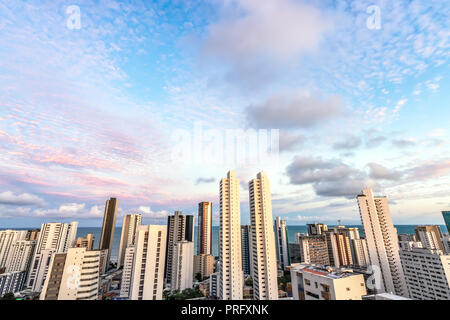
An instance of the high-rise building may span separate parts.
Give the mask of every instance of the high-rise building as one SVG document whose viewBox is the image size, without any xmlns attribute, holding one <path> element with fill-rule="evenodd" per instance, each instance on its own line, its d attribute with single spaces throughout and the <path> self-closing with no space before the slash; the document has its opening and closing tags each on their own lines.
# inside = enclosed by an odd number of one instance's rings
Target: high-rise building
<svg viewBox="0 0 450 320">
<path fill-rule="evenodd" d="M 325 224 L 319 223 L 316 223 L 312 224 L 307 224 L 308 232 L 309 235 L 321 235 L 323 232 L 328 231 L 328 226 Z"/>
<path fill-rule="evenodd" d="M 22 271 L 26 272 L 28 274 L 29 269 L 36 244 L 37 240 L 19 240 L 14 243 L 9 251 L 8 258 L 6 262 L 5 268 L 5 272 L 9 272 Z"/>
<path fill-rule="evenodd" d="M 0 231 L 0 268 L 2 268 L 6 267 L 6 263 L 8 258 L 8 256 L 13 244 L 17 241 L 26 239 L 27 231 L 25 230 L 3 230 L 5 231 Z"/>
<path fill-rule="evenodd" d="M 193 273 L 195 277 L 199 272 L 201 274 L 201 278 L 204 279 L 209 277 L 214 271 L 214 256 L 206 254 L 201 254 L 199 255 L 195 255 L 194 258 L 194 269 Z"/>
<path fill-rule="evenodd" d="M 0 275 L 0 296 L 2 296 L 8 293 L 15 293 L 21 291 L 25 282 L 26 278 L 26 272 L 22 271 L 15 271 L 13 272 L 9 272 L 1 274 Z"/>
<path fill-rule="evenodd" d="M 240 220 L 240 186 L 239 181 L 236 177 L 235 171 L 228 171 L 227 178 L 223 178 L 220 183 L 220 217 L 219 240 L 219 267 L 218 290 L 218 296 L 220 300 L 241 300 L 243 296 L 243 281 Z"/>
<path fill-rule="evenodd" d="M 275 221 L 275 230 L 276 248 L 277 256 L 278 268 L 284 271 L 286 267 L 290 265 L 290 260 L 288 242 L 288 232 L 285 220 L 281 220 L 278 216 Z"/>
<path fill-rule="evenodd" d="M 365 233 L 367 244 L 370 264 L 379 267 L 381 272 L 381 277 L 375 277 L 376 282 L 375 286 L 385 292 L 392 293 L 399 295 L 406 295 L 407 291 L 400 259 L 397 232 L 393 225 L 387 199 L 386 197 L 374 197 L 371 189 L 365 189 L 357 198 L 361 218 Z"/>
<path fill-rule="evenodd" d="M 172 291 L 176 290 L 181 291 L 192 288 L 193 284 L 193 267 L 194 263 L 193 259 L 194 247 L 194 243 L 187 241 L 179 241 L 175 243 L 172 269 L 172 274 L 170 286 Z"/>
<path fill-rule="evenodd" d="M 118 204 L 118 200 L 115 198 L 111 198 L 106 201 L 105 210 L 103 219 L 102 230 L 101 236 L 99 244 L 99 250 L 103 250 L 108 249 L 107 261 L 106 259 L 107 264 L 106 268 L 108 269 L 110 261 L 111 254 L 115 228 L 116 223 L 116 219 Z"/>
<path fill-rule="evenodd" d="M 349 237 L 343 232 L 339 232 L 339 229 L 334 231 L 327 231 L 323 233 L 327 239 L 327 243 L 329 258 L 330 265 L 335 267 L 348 266 L 353 265 L 352 252 Z"/>
<path fill-rule="evenodd" d="M 361 267 L 365 267 L 369 265 L 369 259 L 367 246 L 366 239 L 353 239 L 352 241 L 351 239 L 352 245 L 352 256 L 354 265 Z"/>
<path fill-rule="evenodd" d="M 444 221 L 446 225 L 448 235 L 449 233 L 450 235 L 450 211 L 442 211 L 442 216 L 443 214 Z"/>
<path fill-rule="evenodd" d="M 164 284 L 164 263 L 166 256 L 166 247 L 167 230 L 166 226 L 152 225 L 139 226 L 136 240 L 130 291 L 130 300 L 161 300 Z"/>
<path fill-rule="evenodd" d="M 200 202 L 198 210 L 198 236 L 197 251 L 197 255 L 205 254 L 209 255 L 212 254 L 212 202 Z"/>
<path fill-rule="evenodd" d="M 416 248 L 409 250 L 401 250 L 400 255 L 403 267 L 408 293 L 410 298 L 420 300 L 450 300 L 450 255 L 444 255 L 442 251 L 423 248 Z"/>
<path fill-rule="evenodd" d="M 166 258 L 164 271 L 166 284 L 170 286 L 172 279 L 172 269 L 174 256 L 173 251 L 174 253 L 175 244 L 180 241 L 186 241 L 193 242 L 194 232 L 194 215 L 183 215 L 181 211 L 175 211 L 174 215 L 169 215 L 168 218 L 167 229 Z"/>
<path fill-rule="evenodd" d="M 100 270 L 99 266 L 100 262 L 100 250 L 89 251 L 84 247 L 69 248 L 66 253 L 56 253 L 52 255 L 51 261 L 48 270 L 48 274 L 44 283 L 42 291 L 40 295 L 40 300 L 97 300 L 98 297 Z"/>
<path fill-rule="evenodd" d="M 94 245 L 94 241 L 95 239 L 93 234 L 87 234 L 86 237 L 78 237 L 76 241 L 75 247 L 80 247 L 85 248 L 89 251 L 93 250 Z"/>
<path fill-rule="evenodd" d="M 41 229 L 34 253 L 27 282 L 27 287 L 33 292 L 40 292 L 44 283 L 50 263 L 51 258 L 54 253 L 64 253 L 75 244 L 75 240 L 78 224 L 78 222 L 74 222 L 70 223 L 47 223 L 42 225 Z"/>
<path fill-rule="evenodd" d="M 271 201 L 270 183 L 267 176 L 264 172 L 259 172 L 257 177 L 249 182 L 249 191 L 250 219 L 252 230 L 251 242 L 252 246 L 251 257 L 253 272 L 253 287 L 254 299 L 259 300 L 278 300 L 277 265 L 277 258 L 275 246 L 275 236 L 273 226 L 272 206 Z"/>
<path fill-rule="evenodd" d="M 310 236 L 302 234 L 296 233 L 296 241 L 299 246 L 300 262 L 305 263 L 317 264 L 324 265 L 330 265 L 329 254 L 328 249 L 327 240 L 325 235 L 314 235 Z"/>
<path fill-rule="evenodd" d="M 441 230 L 438 225 L 428 225 L 424 226 L 416 226 L 415 228 L 416 238 L 422 243 L 422 247 L 428 249 L 445 251 L 443 240 L 443 235 Z"/>
<path fill-rule="evenodd" d="M 364 277 L 362 274 L 353 273 L 350 269 L 333 268 L 329 267 L 326 268 L 321 265 L 307 264 L 300 264 L 292 265 L 290 269 L 293 295 L 294 300 L 360 300 L 367 294 Z"/>
<path fill-rule="evenodd" d="M 127 247 L 125 251 L 125 256 L 123 262 L 123 266 L 122 277 L 121 282 L 120 297 L 127 298 L 129 298 L 130 294 L 131 281 L 132 277 L 133 264 L 135 252 L 135 246 L 133 245 L 128 247 Z"/>
<path fill-rule="evenodd" d="M 131 215 L 126 215 L 123 219 L 121 237 L 118 256 L 117 268 L 120 268 L 123 264 L 125 256 L 126 248 L 132 245 L 134 245 L 137 231 L 142 222 L 142 215 L 138 214 L 129 214 Z"/>
<path fill-rule="evenodd" d="M 242 268 L 245 275 L 252 275 L 251 262 L 250 253 L 251 255 L 251 241 L 250 243 L 251 235 L 251 227 L 248 225 L 242 225 L 241 228 L 241 240 Z"/>
</svg>

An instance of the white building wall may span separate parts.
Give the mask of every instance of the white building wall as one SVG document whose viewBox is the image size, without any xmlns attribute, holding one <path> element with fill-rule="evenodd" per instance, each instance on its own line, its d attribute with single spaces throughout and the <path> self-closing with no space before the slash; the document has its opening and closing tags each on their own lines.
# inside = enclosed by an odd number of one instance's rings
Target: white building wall
<svg viewBox="0 0 450 320">
<path fill-rule="evenodd" d="M 5 272 L 22 271 L 28 271 L 31 261 L 36 243 L 38 241 L 34 240 L 29 241 L 27 240 L 19 240 L 14 243 L 11 247 L 6 264 L 5 268 L 6 268 Z"/>
<path fill-rule="evenodd" d="M 219 243 L 219 256 L 220 264 L 219 268 L 218 291 L 219 299 L 224 300 L 241 300 L 243 297 L 243 278 L 241 248 L 240 225 L 240 187 L 239 182 L 234 171 L 229 171 L 227 177 L 221 180 L 220 185 L 220 220 Z"/>
<path fill-rule="evenodd" d="M 136 249 L 134 257 L 130 293 L 130 300 L 162 300 L 162 296 L 164 284 L 164 266 L 166 251 L 166 247 L 167 227 L 158 225 L 148 225 L 144 226 L 140 226 L 138 232 L 136 242 Z"/>
<path fill-rule="evenodd" d="M 2 230 L 4 231 L 0 231 L 0 268 L 6 267 L 7 260 L 11 249 L 15 242 L 21 240 L 25 240 L 27 232 L 26 230 Z"/>
<path fill-rule="evenodd" d="M 193 264 L 194 242 L 182 241 L 175 244 L 174 253 L 174 258 L 173 262 L 172 271 L 171 290 L 177 290 L 182 291 L 188 288 L 192 288 L 193 284 Z"/>
<path fill-rule="evenodd" d="M 374 197 L 371 189 L 364 189 L 362 195 L 357 196 L 361 219 L 364 227 L 368 250 L 370 264 L 378 266 L 381 270 L 382 279 L 381 283 L 376 285 L 382 290 L 389 293 L 394 293 L 398 295 L 406 295 L 407 291 L 400 259 L 397 232 L 393 225 L 389 208 L 386 197 Z"/>
<path fill-rule="evenodd" d="M 271 200 L 270 185 L 268 178 L 264 172 L 259 172 L 257 178 L 249 181 L 250 222 L 251 220 L 252 233 L 251 240 L 252 246 L 251 257 L 253 272 L 253 291 L 254 299 L 263 300 L 278 300 L 277 267 L 277 259 L 275 245 L 275 237 L 272 222 L 273 221 Z"/>
<path fill-rule="evenodd" d="M 134 244 L 138 228 L 141 224 L 142 220 L 142 215 L 138 214 L 129 214 L 131 215 L 126 215 L 123 219 L 121 237 L 118 256 L 117 269 L 123 265 L 125 257 L 125 252 L 128 247 Z"/>
</svg>

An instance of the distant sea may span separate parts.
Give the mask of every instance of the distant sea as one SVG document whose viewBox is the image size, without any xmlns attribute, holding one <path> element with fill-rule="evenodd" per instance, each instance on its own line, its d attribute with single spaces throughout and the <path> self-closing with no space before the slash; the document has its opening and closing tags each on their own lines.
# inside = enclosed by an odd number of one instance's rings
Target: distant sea
<svg viewBox="0 0 450 320">
<path fill-rule="evenodd" d="M 95 240 L 94 246 L 97 247 L 101 234 L 101 228 L 94 228 L 78 227 L 77 237 L 81 236 L 83 237 L 90 233 L 94 234 Z M 293 225 L 288 227 L 288 239 L 289 243 L 295 243 L 295 233 L 307 233 L 307 226 L 303 225 Z M 113 247 L 111 255 L 111 260 L 116 260 L 117 258 L 120 243 L 121 227 L 117 227 L 114 234 Z M 218 257 L 218 242 L 219 226 L 213 226 L 212 244 L 213 248 L 213 255 Z M 417 225 L 396 225 L 397 230 L 398 234 L 415 234 L 414 227 Z M 194 229 L 194 253 L 197 249 L 197 226 Z M 346 225 L 346 227 L 358 227 L 361 236 L 364 236 L 364 231 L 361 225 Z M 445 225 L 439 225 L 443 233 L 447 233 Z"/>
<path fill-rule="evenodd" d="M 90 233 L 94 235 L 95 239 L 94 244 L 94 248 L 97 248 L 100 239 L 101 233 L 101 227 L 78 227 L 77 233 L 77 237 L 84 237 Z M 295 243 L 295 233 L 307 233 L 307 225 L 292 225 L 287 227 L 288 229 L 288 239 L 289 243 Z M 117 259 L 120 243 L 121 231 L 122 227 L 116 227 L 114 234 L 113 246 L 111 256 L 112 261 Z M 218 240 L 219 226 L 213 226 L 213 233 L 212 237 L 213 247 L 213 255 L 218 257 Z M 414 234 L 414 227 L 417 225 L 395 225 L 398 234 Z M 197 226 L 194 229 L 194 253 L 197 249 Z M 364 237 L 364 231 L 361 225 L 346 225 L 346 227 L 355 227 L 359 228 L 360 235 Z M 447 233 L 447 229 L 445 225 L 439 225 L 443 233 Z M 22 230 L 27 229 L 27 228 L 19 228 Z M 332 227 L 331 224 L 327 226 Z M 6 228 L 0 228 L 1 230 Z M 30 229 L 36 229 L 34 228 L 28 228 Z"/>
</svg>

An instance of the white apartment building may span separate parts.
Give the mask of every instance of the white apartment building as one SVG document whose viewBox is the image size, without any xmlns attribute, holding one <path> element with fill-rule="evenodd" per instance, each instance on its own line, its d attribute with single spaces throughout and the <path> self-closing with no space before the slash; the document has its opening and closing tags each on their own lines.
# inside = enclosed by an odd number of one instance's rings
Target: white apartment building
<svg viewBox="0 0 450 320">
<path fill-rule="evenodd" d="M 240 207 L 240 186 L 239 181 L 236 177 L 235 171 L 228 171 L 227 178 L 223 178 L 220 183 L 220 218 L 219 241 L 219 262 L 218 297 L 222 300 L 241 300 L 243 296 L 243 276 L 241 250 Z"/>
<path fill-rule="evenodd" d="M 121 282 L 120 297 L 127 298 L 129 298 L 131 282 L 132 276 L 133 264 L 135 252 L 135 246 L 133 245 L 126 248 L 125 255 L 123 262 L 123 266 L 122 277 Z"/>
<path fill-rule="evenodd" d="M 52 256 L 47 276 L 44 283 L 42 291 L 40 296 L 40 300 L 97 300 L 98 298 L 100 271 L 100 250 L 89 251 L 84 247 L 74 248 L 69 248 L 66 253 L 56 253 Z"/>
<path fill-rule="evenodd" d="M 275 246 L 275 237 L 273 227 L 273 221 L 271 199 L 270 184 L 266 174 L 263 172 L 257 173 L 257 178 L 250 181 L 249 187 L 250 220 L 252 229 L 251 242 L 251 266 L 253 269 L 253 295 L 255 300 L 278 300 L 277 266 L 277 258 Z"/>
<path fill-rule="evenodd" d="M 419 226 L 415 227 L 416 239 L 422 243 L 422 247 L 428 249 L 445 251 L 443 240 L 443 235 L 441 230 L 439 226 L 435 225 L 427 225 L 425 226 Z"/>
<path fill-rule="evenodd" d="M 9 272 L 1 274 L 0 275 L 0 296 L 2 296 L 8 293 L 16 293 L 22 291 L 26 278 L 26 272 L 22 271 L 16 271 L 12 272 Z"/>
<path fill-rule="evenodd" d="M 14 243 L 17 241 L 26 239 L 27 231 L 28 230 L 2 230 L 4 231 L 0 231 L 0 268 L 2 268 L 6 267 L 6 265 L 9 253 Z"/>
<path fill-rule="evenodd" d="M 332 267 L 324 268 L 322 265 L 302 264 L 293 264 L 290 269 L 291 275 L 293 298 L 295 300 L 360 300 L 367 294 L 364 277 L 363 275 L 354 273 L 350 269 L 330 268 Z"/>
<path fill-rule="evenodd" d="M 409 297 L 413 299 L 424 300 L 450 300 L 450 255 L 444 255 L 441 250 L 434 250 L 423 248 L 414 248 L 410 250 L 401 250 L 400 255 L 402 262 L 406 283 L 408 290 Z"/>
<path fill-rule="evenodd" d="M 277 264 L 279 269 L 283 270 L 290 265 L 290 260 L 288 244 L 288 233 L 286 223 L 287 222 L 279 217 L 277 217 L 275 221 L 275 236 L 276 242 Z"/>
<path fill-rule="evenodd" d="M 129 246 L 134 245 L 137 232 L 138 228 L 142 222 L 142 214 L 131 214 L 130 215 L 126 215 L 123 219 L 121 237 L 118 256 L 117 269 L 124 265 L 125 254 L 126 250 Z"/>
<path fill-rule="evenodd" d="M 185 289 L 193 287 L 193 269 L 194 263 L 193 259 L 194 249 L 194 243 L 187 241 L 181 241 L 176 243 L 174 248 L 173 255 L 172 276 L 171 283 L 170 287 L 172 291 L 177 290 L 182 291 Z"/>
<path fill-rule="evenodd" d="M 5 267 L 5 272 L 23 271 L 28 272 L 35 247 L 37 240 L 20 240 L 13 243 L 10 249 L 8 256 Z"/>
<path fill-rule="evenodd" d="M 78 222 L 73 222 L 71 223 L 50 223 L 42 224 L 41 229 L 34 253 L 30 268 L 30 271 L 27 283 L 27 287 L 33 292 L 40 292 L 44 283 L 49 267 L 51 257 L 53 253 L 62 253 L 67 252 L 68 249 L 74 245 L 77 230 Z"/>
<path fill-rule="evenodd" d="M 374 197 L 371 189 L 365 189 L 357 198 L 361 218 L 365 233 L 367 244 L 370 264 L 379 267 L 381 271 L 381 277 L 375 277 L 376 281 L 375 286 L 382 291 L 403 296 L 407 295 L 407 291 L 400 259 L 397 232 L 393 225 L 391 215 L 386 197 Z"/>
<path fill-rule="evenodd" d="M 366 239 L 353 239 L 352 241 L 351 239 L 352 249 L 353 263 L 359 266 L 364 267 L 369 265 L 369 258 L 367 244 Z"/>
<path fill-rule="evenodd" d="M 135 247 L 130 293 L 130 300 L 162 300 L 162 296 L 164 284 L 164 266 L 166 255 L 167 227 L 158 225 L 139 226 Z"/>
</svg>

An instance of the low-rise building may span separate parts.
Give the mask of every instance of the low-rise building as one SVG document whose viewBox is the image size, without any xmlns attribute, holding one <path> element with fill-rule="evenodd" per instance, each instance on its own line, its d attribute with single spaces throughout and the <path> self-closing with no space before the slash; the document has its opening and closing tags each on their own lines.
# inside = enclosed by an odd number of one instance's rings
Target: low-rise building
<svg viewBox="0 0 450 320">
<path fill-rule="evenodd" d="M 292 291 L 294 300 L 362 300 L 362 296 L 367 294 L 364 278 L 362 274 L 353 273 L 351 269 L 334 268 L 311 264 L 301 263 L 302 264 L 292 265 L 290 269 L 291 275 Z"/>
</svg>

